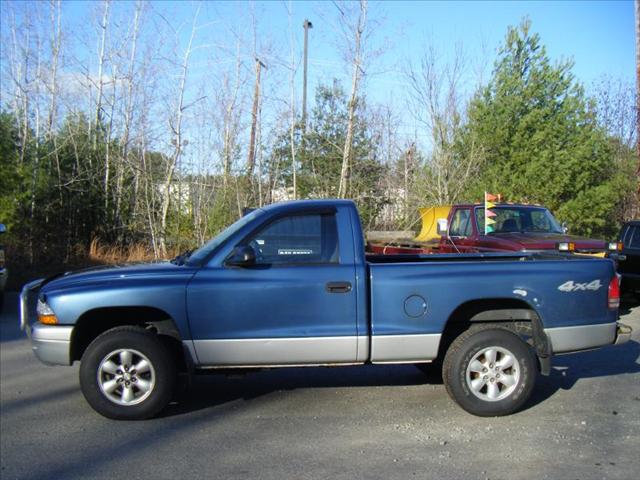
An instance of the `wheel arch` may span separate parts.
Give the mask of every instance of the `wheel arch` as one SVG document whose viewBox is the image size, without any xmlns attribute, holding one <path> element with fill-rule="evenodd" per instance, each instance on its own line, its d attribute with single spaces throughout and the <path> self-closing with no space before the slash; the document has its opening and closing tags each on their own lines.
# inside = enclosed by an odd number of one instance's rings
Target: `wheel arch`
<svg viewBox="0 0 640 480">
<path fill-rule="evenodd" d="M 173 318 L 165 311 L 154 307 L 142 306 L 120 306 L 116 307 L 105 307 L 88 310 L 79 317 L 73 329 L 70 348 L 70 361 L 80 360 L 86 349 L 93 340 L 103 333 L 114 328 L 122 326 L 138 326 L 153 331 L 176 357 L 179 361 L 179 369 L 187 369 L 188 363 L 183 347 L 181 335 Z"/>
<path fill-rule="evenodd" d="M 471 300 L 463 303 L 454 310 L 446 321 L 439 349 L 438 357 L 442 358 L 453 341 L 471 326 L 480 323 L 494 323 L 506 326 L 534 348 L 539 362 L 540 371 L 544 375 L 548 375 L 550 369 L 551 347 L 550 342 L 545 333 L 542 319 L 534 307 L 522 299 L 506 298 L 493 298 Z"/>
</svg>

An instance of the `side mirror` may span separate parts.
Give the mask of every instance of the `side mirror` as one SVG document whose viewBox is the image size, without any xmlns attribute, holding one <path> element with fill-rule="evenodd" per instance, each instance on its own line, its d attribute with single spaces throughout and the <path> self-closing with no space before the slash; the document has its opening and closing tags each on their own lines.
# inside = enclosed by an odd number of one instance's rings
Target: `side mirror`
<svg viewBox="0 0 640 480">
<path fill-rule="evenodd" d="M 563 234 L 567 234 L 568 232 L 568 227 L 566 223 L 567 222 L 563 222 L 561 226 L 561 227 Z"/>
<path fill-rule="evenodd" d="M 5 225 L 0 223 L 0 234 L 5 233 L 7 230 Z"/>
<path fill-rule="evenodd" d="M 255 265 L 256 261 L 256 255 L 254 249 L 250 246 L 241 246 L 243 245 L 235 247 L 235 248 L 227 259 L 225 263 L 230 266 L 245 267 Z"/>
<path fill-rule="evenodd" d="M 446 235 L 448 231 L 448 223 L 447 219 L 438 219 L 437 222 L 437 234 L 440 235 Z"/>
</svg>

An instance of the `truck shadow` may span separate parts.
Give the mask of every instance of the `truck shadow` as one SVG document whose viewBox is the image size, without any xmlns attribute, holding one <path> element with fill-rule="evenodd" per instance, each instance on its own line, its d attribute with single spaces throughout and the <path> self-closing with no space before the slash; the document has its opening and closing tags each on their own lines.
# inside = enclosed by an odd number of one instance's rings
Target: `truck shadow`
<svg viewBox="0 0 640 480">
<path fill-rule="evenodd" d="M 192 385 L 178 396 L 177 400 L 166 409 L 161 416 L 174 416 L 214 407 L 231 402 L 242 401 L 248 402 L 267 395 L 280 392 L 288 392 L 305 389 L 403 386 L 414 386 L 423 385 L 427 377 L 412 365 L 365 365 L 361 366 L 337 367 L 311 367 L 274 369 L 234 375 L 216 374 L 195 376 Z"/>
<path fill-rule="evenodd" d="M 279 392 L 289 392 L 301 389 L 332 389 L 362 387 L 441 385 L 443 380 L 435 373 L 426 375 L 412 365 L 366 365 L 350 367 L 277 369 L 231 376 L 221 374 L 196 376 L 191 387 L 181 394 L 163 413 L 163 417 L 177 416 L 234 402 L 250 402 L 260 397 Z M 557 391 L 571 389 L 581 379 L 640 373 L 640 344 L 631 340 L 626 345 L 554 357 L 551 375 L 547 377 L 539 376 L 535 390 L 525 409 L 529 409 L 553 396 Z M 446 395 L 443 387 L 440 394 Z"/>
<path fill-rule="evenodd" d="M 569 390 L 579 381 L 583 379 L 640 373 L 640 344 L 633 340 L 622 346 L 612 346 L 599 349 L 572 354 L 554 356 L 552 363 L 552 371 L 548 377 L 540 376 L 533 394 L 526 408 L 530 408 L 552 396 L 559 390 Z"/>
</svg>

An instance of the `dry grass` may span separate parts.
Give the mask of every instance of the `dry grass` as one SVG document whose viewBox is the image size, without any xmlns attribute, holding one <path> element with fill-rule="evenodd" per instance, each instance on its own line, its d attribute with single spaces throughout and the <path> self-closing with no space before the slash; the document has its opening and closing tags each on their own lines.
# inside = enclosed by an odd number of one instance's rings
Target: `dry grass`
<svg viewBox="0 0 640 480">
<path fill-rule="evenodd" d="M 115 246 L 102 244 L 99 238 L 94 238 L 89 245 L 88 258 L 92 263 L 107 264 L 117 264 L 168 259 L 175 257 L 180 252 L 174 251 L 169 251 L 166 258 L 156 258 L 150 245 L 141 243 L 134 244 L 126 246 Z"/>
<path fill-rule="evenodd" d="M 166 258 L 155 258 L 151 244 L 140 243 L 124 246 L 117 246 L 101 243 L 100 238 L 94 238 L 90 243 L 88 248 L 84 245 L 76 245 L 66 256 L 60 255 L 55 246 L 49 246 L 48 250 L 41 252 L 35 263 L 31 263 L 24 247 L 6 244 L 6 258 L 9 272 L 7 290 L 18 290 L 28 281 L 62 272 L 76 270 L 88 267 L 103 265 L 112 265 L 168 259 L 172 258 L 179 254 L 177 247 L 167 252 Z"/>
</svg>

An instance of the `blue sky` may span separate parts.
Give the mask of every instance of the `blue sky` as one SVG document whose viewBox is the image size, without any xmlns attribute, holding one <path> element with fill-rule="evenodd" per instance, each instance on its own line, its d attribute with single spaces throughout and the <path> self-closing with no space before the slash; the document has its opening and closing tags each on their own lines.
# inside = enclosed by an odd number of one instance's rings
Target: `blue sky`
<svg viewBox="0 0 640 480">
<path fill-rule="evenodd" d="M 431 42 L 446 56 L 452 54 L 455 44 L 461 44 L 469 57 L 476 58 L 488 56 L 487 60 L 491 63 L 509 25 L 517 25 L 525 16 L 531 19 L 534 31 L 538 32 L 552 59 L 571 58 L 575 61 L 574 73 L 582 82 L 589 83 L 606 73 L 634 81 L 635 63 L 634 13 L 632 0 L 613 0 L 609 1 L 397 1 L 371 1 L 370 8 L 371 16 L 379 22 L 376 35 L 377 43 L 384 43 L 386 51 L 374 69 L 387 72 L 399 61 L 416 56 L 426 42 Z M 302 21 L 307 17 L 315 24 L 310 34 L 310 60 L 318 69 L 341 62 L 333 40 L 334 32 L 328 22 L 322 19 L 335 15 L 336 7 L 330 2 L 293 2 L 293 26 L 299 29 L 301 43 Z M 255 9 L 263 30 L 276 36 L 289 28 L 283 2 L 255 2 Z M 217 2 L 217 13 L 232 17 L 248 7 L 237 2 Z"/>
<path fill-rule="evenodd" d="M 538 32 L 552 59 L 571 58 L 575 61 L 574 74 L 587 85 L 605 73 L 634 81 L 635 69 L 635 49 L 633 0 L 585 1 L 370 1 L 370 14 L 379 24 L 374 39 L 377 45 L 384 45 L 384 54 L 376 63 L 373 70 L 391 74 L 403 60 L 415 58 L 425 43 L 432 42 L 444 57 L 452 54 L 455 44 L 461 44 L 471 60 L 487 57 L 487 63 L 492 63 L 497 49 L 509 25 L 516 25 L 526 16 L 531 19 L 534 31 Z M 206 3 L 202 9 L 199 24 L 212 23 L 213 27 L 199 34 L 203 43 L 224 34 L 224 28 L 217 28 L 222 23 L 249 31 L 246 15 L 253 9 L 257 17 L 259 30 L 276 44 L 289 41 L 287 9 L 288 2 L 280 1 L 254 2 L 220 1 Z M 313 77 L 326 76 L 332 66 L 339 67 L 341 59 L 336 47 L 335 32 L 329 23 L 337 10 L 331 1 L 300 1 L 291 3 L 293 14 L 292 20 L 298 51 L 302 43 L 302 22 L 305 17 L 315 24 L 310 34 L 310 59 Z M 186 2 L 152 1 L 154 10 L 164 13 L 171 22 L 188 21 L 193 7 Z M 64 10 L 70 23 L 83 24 L 97 6 L 95 2 L 74 1 L 66 4 Z M 114 3 L 114 9 L 121 9 L 123 0 Z"/>
<path fill-rule="evenodd" d="M 369 1 L 370 19 L 377 25 L 370 46 L 383 52 L 367 69 L 365 91 L 370 103 L 383 102 L 393 104 L 401 113 L 407 86 L 402 74 L 408 62 L 417 62 L 428 44 L 433 45 L 444 63 L 453 57 L 457 45 L 465 52 L 468 70 L 461 89 L 469 96 L 477 86 L 478 72 L 482 72 L 484 81 L 488 80 L 497 51 L 509 25 L 517 25 L 524 17 L 528 17 L 553 60 L 574 59 L 574 75 L 588 88 L 605 75 L 624 79 L 632 84 L 635 80 L 634 0 L 602 1 Z M 252 82 L 253 51 L 251 13 L 255 16 L 259 40 L 258 53 L 270 67 L 264 77 L 265 96 L 287 98 L 288 72 L 281 64 L 289 58 L 292 31 L 296 58 L 299 63 L 302 53 L 302 22 L 307 17 L 315 26 L 310 32 L 310 99 L 316 84 L 339 78 L 348 89 L 350 71 L 343 61 L 337 39 L 335 24 L 338 8 L 330 1 L 291 2 L 274 0 L 265 2 L 220 1 L 203 3 L 198 21 L 199 29 L 194 44 L 203 46 L 193 57 L 190 85 L 205 85 L 214 68 L 233 68 L 236 41 L 234 35 L 241 35 L 245 71 L 248 82 Z M 95 50 L 101 4 L 97 2 L 63 1 L 63 16 L 67 32 L 83 41 L 75 42 L 75 58 L 88 58 L 90 65 L 95 57 L 85 46 Z M 196 6 L 195 2 L 150 1 L 150 8 L 156 15 L 146 15 L 145 19 L 169 24 L 180 32 L 179 37 L 182 49 L 186 45 L 190 25 Z M 130 20 L 134 2 L 119 0 L 112 3 L 113 22 L 125 24 Z M 414 135 L 417 129 L 404 115 L 400 126 L 406 136 Z M 299 66 L 296 75 L 297 102 L 301 98 L 302 70 Z M 20 14 L 21 2 L 12 2 L 12 6 Z M 187 97 L 195 98 L 201 93 L 191 90 Z M 154 35 L 157 30 L 151 28 L 146 35 Z M 289 7 L 292 12 L 291 18 L 286 14 Z M 69 69 L 79 68 L 68 64 Z"/>
</svg>

